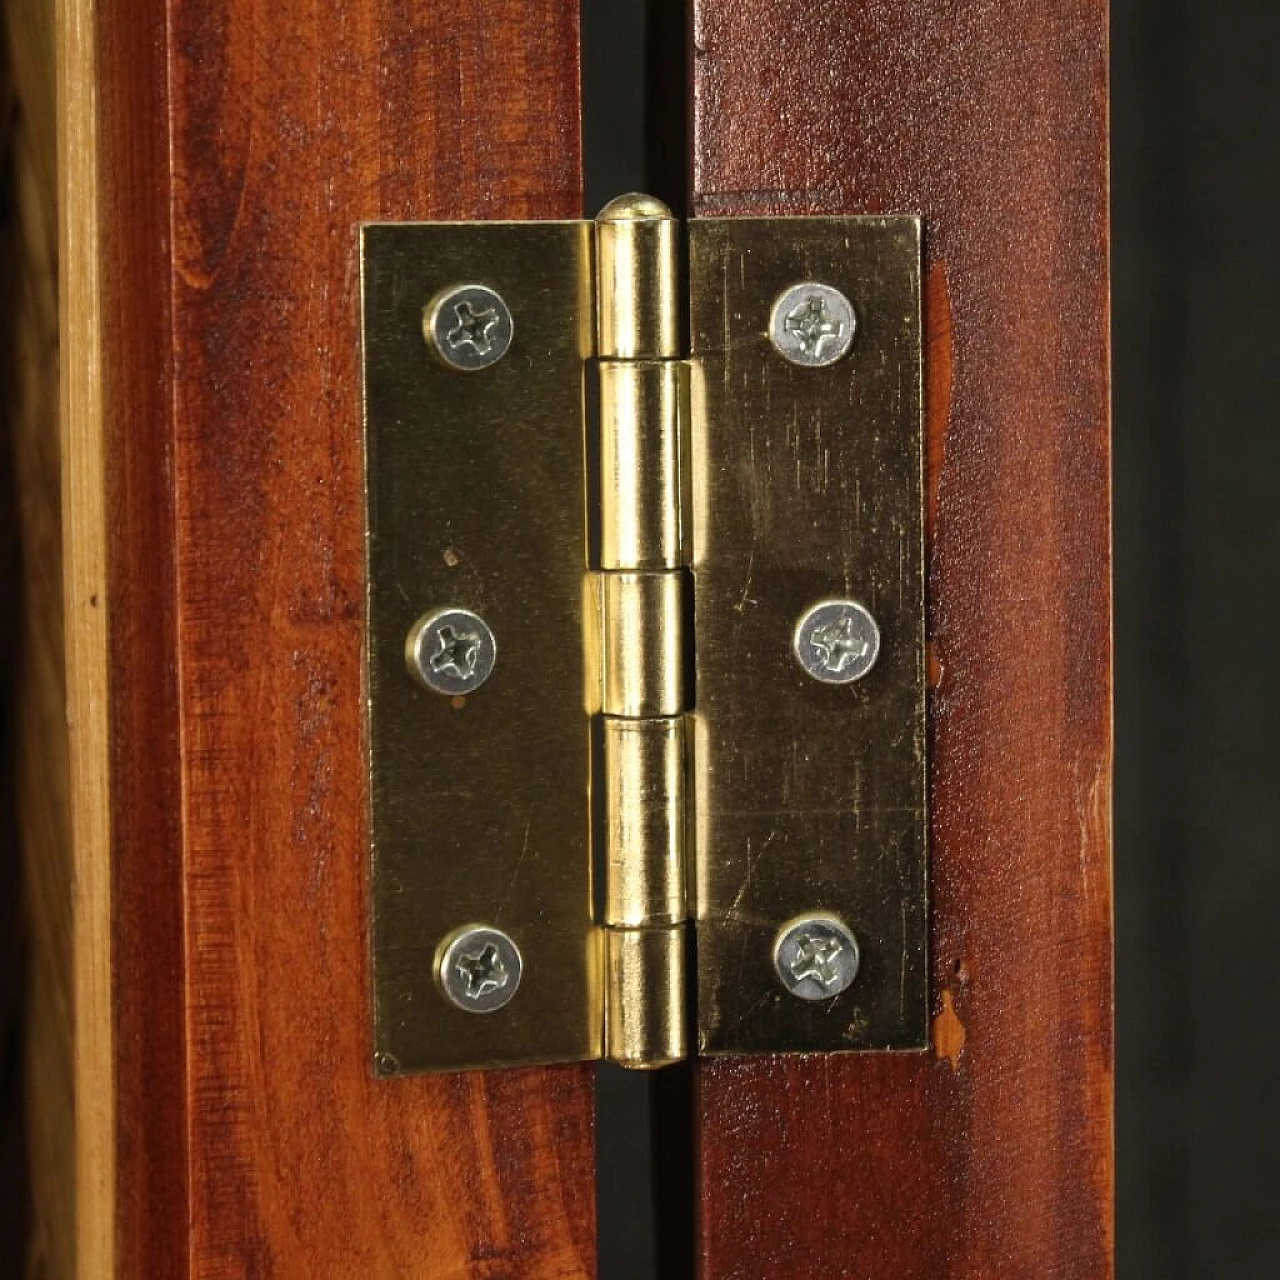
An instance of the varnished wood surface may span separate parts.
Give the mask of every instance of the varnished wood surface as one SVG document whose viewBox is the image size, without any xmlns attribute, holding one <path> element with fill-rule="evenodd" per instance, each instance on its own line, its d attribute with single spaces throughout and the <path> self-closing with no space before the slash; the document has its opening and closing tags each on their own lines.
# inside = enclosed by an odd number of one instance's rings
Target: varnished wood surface
<svg viewBox="0 0 1280 1280">
<path fill-rule="evenodd" d="M 110 822 L 114 1092 L 113 1273 L 122 1277 L 580 1277 L 595 1273 L 590 1068 L 376 1082 L 371 1074 L 366 922 L 367 856 L 361 715 L 362 520 L 355 225 L 366 218 L 569 217 L 580 213 L 577 11 L 554 0 L 498 0 L 472 9 L 133 0 L 109 6 L 72 5 L 96 35 L 104 415 L 110 662 Z"/>
<path fill-rule="evenodd" d="M 1106 16 L 1105 0 L 978 0 L 962 5 L 895 0 L 799 9 L 762 0 L 694 0 L 694 208 L 700 214 L 919 212 L 926 218 L 931 557 L 934 1051 L 926 1055 L 715 1061 L 698 1068 L 701 1269 L 706 1280 L 815 1276 L 905 1280 L 1109 1277 L 1112 1273 L 1112 1058 Z"/>
</svg>

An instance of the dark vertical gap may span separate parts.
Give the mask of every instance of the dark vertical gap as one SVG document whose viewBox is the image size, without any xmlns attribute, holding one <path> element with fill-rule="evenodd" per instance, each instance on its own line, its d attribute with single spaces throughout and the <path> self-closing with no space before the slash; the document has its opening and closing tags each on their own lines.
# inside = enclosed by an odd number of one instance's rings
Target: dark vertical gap
<svg viewBox="0 0 1280 1280">
<path fill-rule="evenodd" d="M 1193 802 L 1188 790 L 1195 770 L 1188 748 L 1191 654 L 1185 620 L 1190 602 L 1185 536 L 1188 498 L 1190 356 L 1184 268 L 1195 251 L 1189 224 L 1188 1 L 1116 0 L 1113 11 L 1113 246 L 1115 409 L 1116 764 L 1117 1118 L 1118 1272 L 1123 1276 L 1188 1277 L 1192 1264 L 1187 1115 L 1191 1085 L 1187 999 L 1189 977 L 1188 838 Z"/>
<path fill-rule="evenodd" d="M 644 189 L 646 36 L 646 0 L 582 0 L 582 78 L 584 157 L 584 212 L 591 217 L 615 195 Z M 596 1072 L 596 1162 L 598 1238 L 598 1274 L 607 1280 L 657 1280 L 652 1104 L 648 1076 L 603 1063 Z M 593 561 L 597 550 L 598 527 L 592 535 Z M 589 420 L 597 420 L 589 402 Z M 599 488 L 591 496 L 594 507 Z"/>
<path fill-rule="evenodd" d="M 581 0 L 582 102 L 584 150 L 584 200 L 586 216 L 594 216 L 613 196 L 645 189 L 645 81 L 647 65 L 646 21 L 650 0 Z"/>
<path fill-rule="evenodd" d="M 648 1075 L 603 1062 L 596 1071 L 598 1274 L 601 1280 L 658 1280 L 655 1209 L 653 1187 L 652 1111 Z"/>
<path fill-rule="evenodd" d="M 1280 554 L 1280 434 L 1275 427 L 1280 375 L 1276 349 L 1280 265 L 1274 221 L 1280 178 L 1276 52 L 1280 45 L 1280 6 L 1272 0 L 1217 0 L 1213 5 L 1186 3 L 1185 49 L 1191 52 L 1180 85 L 1186 155 L 1182 250 L 1163 265 L 1175 285 L 1186 326 L 1183 349 L 1157 353 L 1156 378 L 1177 360 L 1183 369 L 1184 495 L 1181 548 L 1186 560 L 1188 591 L 1177 625 L 1186 651 L 1178 698 L 1183 714 L 1185 889 L 1184 931 L 1167 942 L 1180 947 L 1186 975 L 1176 1046 L 1187 1072 L 1182 1120 L 1191 1239 L 1188 1264 L 1192 1276 L 1274 1276 L 1280 1239 L 1273 1144 L 1280 1127 L 1280 1092 L 1276 1088 L 1280 1025 L 1271 1014 L 1280 896 L 1280 794 L 1275 743 L 1280 710 L 1280 669 L 1275 652 L 1280 603 L 1275 587 Z"/>
<path fill-rule="evenodd" d="M 646 32 L 647 70 L 644 86 L 645 123 L 644 146 L 645 190 L 666 202 L 680 218 L 690 215 L 691 157 L 689 114 L 691 93 L 689 24 L 691 20 L 688 0 L 648 0 Z"/>
<path fill-rule="evenodd" d="M 611 198 L 630 191 L 643 191 L 667 202 L 680 217 L 688 208 L 686 29 L 687 7 L 683 0 L 582 0 L 584 206 L 591 217 Z M 688 1064 L 650 1073 L 631 1072 L 603 1063 L 597 1073 L 597 1187 L 600 1276 L 607 1280 L 685 1280 L 694 1274 L 693 1069 Z"/>
<path fill-rule="evenodd" d="M 650 1080 L 654 1196 L 656 1217 L 656 1274 L 663 1280 L 694 1280 L 696 1269 L 696 1233 L 698 1194 L 695 1157 L 696 1125 L 695 1095 L 696 1071 L 693 1060 L 655 1071 Z M 690 926 L 687 1008 L 696 1011 L 696 933 Z"/>
</svg>

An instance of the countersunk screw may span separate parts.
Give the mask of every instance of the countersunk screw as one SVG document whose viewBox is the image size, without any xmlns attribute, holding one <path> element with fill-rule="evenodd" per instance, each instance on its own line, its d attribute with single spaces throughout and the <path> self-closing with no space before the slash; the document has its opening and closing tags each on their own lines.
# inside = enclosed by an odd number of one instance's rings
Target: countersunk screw
<svg viewBox="0 0 1280 1280">
<path fill-rule="evenodd" d="M 781 929 L 775 941 L 773 959 L 776 973 L 783 985 L 791 994 L 808 1001 L 826 1000 L 840 994 L 850 987 L 857 975 L 860 961 L 859 947 L 853 932 L 837 917 L 826 914 L 815 914 L 792 920 Z"/>
<path fill-rule="evenodd" d="M 789 287 L 775 300 L 770 319 L 770 339 L 776 350 L 791 363 L 805 367 L 823 367 L 835 363 L 847 354 L 852 345 L 857 326 L 856 312 L 847 296 L 834 286 L 807 280 Z"/>
<path fill-rule="evenodd" d="M 811 677 L 823 683 L 840 684 L 850 683 L 864 677 L 876 663 L 880 648 L 880 632 L 874 617 L 861 603 L 850 599 L 830 599 L 815 604 L 801 617 L 793 635 L 793 651 L 799 663 Z"/>
<path fill-rule="evenodd" d="M 466 372 L 487 368 L 501 359 L 510 347 L 514 330 L 512 315 L 503 298 L 493 289 L 477 284 L 461 284 L 439 292 L 424 309 L 423 322 L 424 335 L 435 354 L 450 368 Z"/>
<path fill-rule="evenodd" d="M 520 984 L 523 964 L 519 948 L 508 934 L 492 926 L 470 925 L 450 933 L 439 948 L 437 972 L 441 987 L 447 999 L 458 1008 L 472 1013 L 489 1013 L 502 1008 L 512 1000 Z"/>
<path fill-rule="evenodd" d="M 415 623 L 406 640 L 406 663 L 411 674 L 430 690 L 449 696 L 467 695 L 480 688 L 491 674 L 496 663 L 496 641 L 490 628 L 479 615 L 467 609 L 450 607 L 428 614 Z"/>
</svg>

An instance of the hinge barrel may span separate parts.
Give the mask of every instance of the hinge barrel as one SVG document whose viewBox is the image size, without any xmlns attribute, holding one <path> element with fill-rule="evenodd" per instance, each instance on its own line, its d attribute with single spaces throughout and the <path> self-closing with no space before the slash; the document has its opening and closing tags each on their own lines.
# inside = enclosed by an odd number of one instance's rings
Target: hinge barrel
<svg viewBox="0 0 1280 1280">
<path fill-rule="evenodd" d="M 679 224 L 663 205 L 647 197 L 624 197 L 605 208 L 597 222 L 597 296 L 600 426 L 600 591 L 602 624 L 605 913 L 605 1056 L 628 1067 L 652 1068 L 687 1057 L 688 1023 L 684 965 L 687 946 L 685 723 L 685 520 L 683 446 L 688 410 L 688 365 L 682 358 L 678 268 Z"/>
<path fill-rule="evenodd" d="M 613 571 L 602 574 L 603 658 L 603 713 L 608 716 L 634 718 L 678 716 L 685 708 L 683 668 L 684 593 L 680 572 L 640 573 Z"/>
</svg>

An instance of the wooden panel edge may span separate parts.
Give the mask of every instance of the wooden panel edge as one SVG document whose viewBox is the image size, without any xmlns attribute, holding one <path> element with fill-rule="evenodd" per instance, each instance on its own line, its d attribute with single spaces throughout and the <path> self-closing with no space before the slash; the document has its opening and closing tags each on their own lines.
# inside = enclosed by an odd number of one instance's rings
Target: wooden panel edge
<svg viewBox="0 0 1280 1280">
<path fill-rule="evenodd" d="M 108 602 L 106 587 L 106 480 L 101 369 L 102 345 L 98 239 L 96 0 L 57 0 L 59 234 L 60 387 L 67 692 L 72 813 L 77 1272 L 88 1280 L 114 1276 L 115 1123 L 113 1061 L 108 679 Z"/>
</svg>

